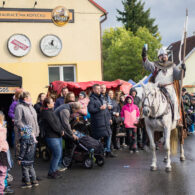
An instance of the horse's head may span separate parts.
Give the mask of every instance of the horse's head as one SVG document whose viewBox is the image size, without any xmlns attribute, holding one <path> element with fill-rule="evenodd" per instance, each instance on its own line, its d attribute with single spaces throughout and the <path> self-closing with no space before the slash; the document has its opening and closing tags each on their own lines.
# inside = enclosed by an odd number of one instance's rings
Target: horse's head
<svg viewBox="0 0 195 195">
<path fill-rule="evenodd" d="M 159 99 L 158 98 L 158 93 L 159 89 L 158 87 L 158 83 L 154 84 L 153 83 L 149 83 L 146 85 L 142 85 L 143 87 L 143 101 L 142 99 L 143 105 L 143 113 L 145 117 L 146 115 L 146 117 L 155 115 L 155 112 L 156 114 Z"/>
</svg>

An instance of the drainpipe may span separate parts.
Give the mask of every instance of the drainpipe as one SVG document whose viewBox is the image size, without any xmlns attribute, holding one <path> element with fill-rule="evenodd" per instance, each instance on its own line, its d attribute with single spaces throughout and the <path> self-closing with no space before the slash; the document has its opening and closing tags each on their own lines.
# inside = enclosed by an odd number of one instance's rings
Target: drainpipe
<svg viewBox="0 0 195 195">
<path fill-rule="evenodd" d="M 104 16 L 104 17 L 100 22 L 100 42 L 101 56 L 101 66 L 102 80 L 104 80 L 104 75 L 103 77 L 104 74 L 102 73 L 104 73 L 103 60 L 102 43 L 102 23 L 106 21 L 107 19 L 107 14 L 109 13 L 105 13 L 102 17 Z"/>
</svg>

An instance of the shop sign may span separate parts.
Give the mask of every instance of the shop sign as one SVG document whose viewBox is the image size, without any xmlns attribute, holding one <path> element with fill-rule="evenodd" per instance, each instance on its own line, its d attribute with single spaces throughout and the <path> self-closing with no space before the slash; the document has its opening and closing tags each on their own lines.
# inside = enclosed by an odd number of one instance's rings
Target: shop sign
<svg viewBox="0 0 195 195">
<path fill-rule="evenodd" d="M 17 57 L 22 57 L 28 54 L 31 48 L 31 43 L 28 37 L 22 34 L 15 34 L 11 36 L 8 41 L 8 49 L 11 54 Z"/>
<path fill-rule="evenodd" d="M 18 87 L 0 87 L 0 94 L 14 94 L 16 90 Z"/>
<path fill-rule="evenodd" d="M 56 24 L 58 26 L 63 26 L 69 22 L 70 16 L 69 10 L 67 9 L 63 6 L 59 6 L 55 8 L 52 12 L 52 19 L 55 25 Z"/>
<path fill-rule="evenodd" d="M 42 23 L 53 23 L 53 22 L 57 25 L 62 26 L 68 22 L 70 23 L 74 23 L 74 10 L 70 9 L 69 10 L 62 6 L 59 6 L 53 10 L 51 9 L 38 9 L 18 8 L 0 8 L 0 22 L 23 22 Z"/>
<path fill-rule="evenodd" d="M 55 35 L 49 34 L 51 35 L 47 35 L 42 38 L 40 42 L 40 48 L 43 54 L 49 57 L 53 57 L 58 55 L 60 52 L 62 48 L 62 43 L 60 39 L 60 38 Z"/>
</svg>

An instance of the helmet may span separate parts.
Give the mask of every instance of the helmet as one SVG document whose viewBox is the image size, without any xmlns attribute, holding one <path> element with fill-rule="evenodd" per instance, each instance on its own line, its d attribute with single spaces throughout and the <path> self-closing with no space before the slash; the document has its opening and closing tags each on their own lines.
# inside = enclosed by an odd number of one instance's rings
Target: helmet
<svg viewBox="0 0 195 195">
<path fill-rule="evenodd" d="M 158 51 L 158 57 L 161 55 L 168 55 L 168 54 L 166 49 L 162 47 L 162 49 L 161 47 Z"/>
</svg>

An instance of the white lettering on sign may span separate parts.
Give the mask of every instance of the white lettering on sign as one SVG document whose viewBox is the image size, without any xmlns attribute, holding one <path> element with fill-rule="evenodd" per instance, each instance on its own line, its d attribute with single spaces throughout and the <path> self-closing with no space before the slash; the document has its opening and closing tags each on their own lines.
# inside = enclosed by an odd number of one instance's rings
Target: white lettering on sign
<svg viewBox="0 0 195 195">
<path fill-rule="evenodd" d="M 0 94 L 5 93 L 11 93 L 9 94 L 15 93 L 17 87 L 0 87 Z"/>
<path fill-rule="evenodd" d="M 0 92 L 6 93 L 4 92 L 9 92 L 9 91 L 8 87 L 3 87 L 5 88 L 0 88 Z"/>
</svg>

